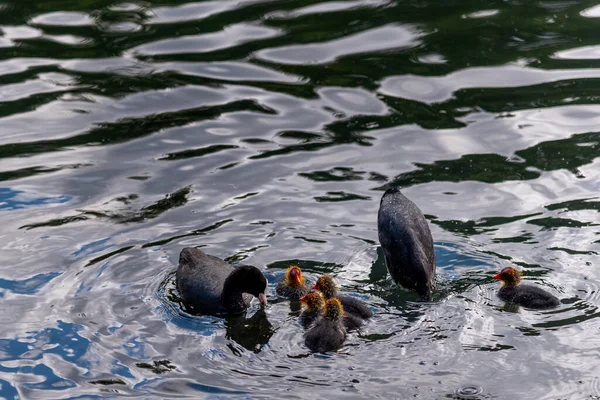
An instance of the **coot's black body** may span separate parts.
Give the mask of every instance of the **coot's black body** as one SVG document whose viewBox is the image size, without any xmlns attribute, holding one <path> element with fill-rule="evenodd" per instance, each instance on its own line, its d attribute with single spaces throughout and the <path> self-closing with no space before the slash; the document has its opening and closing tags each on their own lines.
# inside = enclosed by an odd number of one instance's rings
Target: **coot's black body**
<svg viewBox="0 0 600 400">
<path fill-rule="evenodd" d="M 353 330 L 355 330 L 361 327 L 365 321 L 365 320 L 361 318 L 354 314 L 349 313 L 345 313 L 343 318 L 342 321 L 344 326 L 348 331 Z"/>
<path fill-rule="evenodd" d="M 372 317 L 373 313 L 369 307 L 357 298 L 350 296 L 342 295 L 338 295 L 335 297 L 339 299 L 343 307 L 345 315 L 345 321 L 347 316 L 351 320 L 347 324 L 354 327 L 358 322 L 358 326 L 362 325 L 362 319 L 368 319 Z"/>
<path fill-rule="evenodd" d="M 314 322 L 321 318 L 321 314 L 322 310 L 308 310 L 304 309 L 301 313 L 299 317 L 299 321 L 302 326 L 306 329 L 310 327 Z"/>
<path fill-rule="evenodd" d="M 305 342 L 306 346 L 313 352 L 323 353 L 339 349 L 344 343 L 346 337 L 346 333 L 341 319 L 334 321 L 323 317 L 318 319 L 306 333 Z"/>
<path fill-rule="evenodd" d="M 309 330 L 305 333 L 305 344 L 311 351 L 323 353 L 339 349 L 344 343 L 346 336 L 346 332 L 342 321 L 343 309 L 340 303 L 337 299 L 330 299 L 326 302 L 322 317 L 316 320 Z"/>
<path fill-rule="evenodd" d="M 535 309 L 543 309 L 555 307 L 559 305 L 559 299 L 550 293 L 537 286 L 521 284 L 513 287 L 506 286 L 499 289 L 498 296 L 503 301 L 517 304 L 524 307 Z"/>
<path fill-rule="evenodd" d="M 386 191 L 382 197 L 378 214 L 378 234 L 380 243 L 383 249 L 388 270 L 393 280 L 404 287 L 414 290 L 427 300 L 431 300 L 431 295 L 435 287 L 435 256 L 433 240 L 428 223 L 420 209 L 410 200 L 403 195 L 398 188 L 391 188 Z"/>
<path fill-rule="evenodd" d="M 179 292 L 186 304 L 196 312 L 207 314 L 238 314 L 245 311 L 253 296 L 258 297 L 262 304 L 266 303 L 266 296 L 267 280 L 257 267 L 243 265 L 236 268 L 215 256 L 208 255 L 199 249 L 187 247 L 181 251 L 178 268 L 176 272 L 176 284 Z"/>
</svg>

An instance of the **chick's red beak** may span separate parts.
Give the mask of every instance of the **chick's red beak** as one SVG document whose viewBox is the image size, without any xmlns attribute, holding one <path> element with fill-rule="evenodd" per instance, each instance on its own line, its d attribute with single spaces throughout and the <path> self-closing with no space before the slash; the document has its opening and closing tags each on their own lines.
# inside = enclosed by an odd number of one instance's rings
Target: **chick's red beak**
<svg viewBox="0 0 600 400">
<path fill-rule="evenodd" d="M 501 280 L 502 279 L 502 275 L 503 274 L 499 273 L 495 275 L 494 274 L 493 279 L 497 280 Z"/>
<path fill-rule="evenodd" d="M 259 301 L 262 305 L 266 305 L 267 303 L 267 298 L 265 293 L 259 293 L 258 297 Z"/>
<path fill-rule="evenodd" d="M 308 298 L 307 299 L 308 295 L 309 294 L 305 295 L 299 299 L 301 302 L 307 302 Z"/>
<path fill-rule="evenodd" d="M 312 288 L 312 289 L 317 290 L 319 289 L 318 284 L 317 282 Z"/>
<path fill-rule="evenodd" d="M 301 283 L 302 277 L 301 271 L 297 269 L 292 269 L 290 273 L 290 277 L 294 283 L 299 284 Z"/>
</svg>

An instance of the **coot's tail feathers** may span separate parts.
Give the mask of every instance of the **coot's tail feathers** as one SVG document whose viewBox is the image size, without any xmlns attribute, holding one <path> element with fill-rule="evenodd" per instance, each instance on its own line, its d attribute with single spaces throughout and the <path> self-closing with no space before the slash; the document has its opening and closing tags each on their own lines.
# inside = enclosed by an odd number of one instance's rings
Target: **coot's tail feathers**
<svg viewBox="0 0 600 400">
<path fill-rule="evenodd" d="M 189 247 L 185 247 L 187 248 L 182 249 L 179 259 L 179 264 L 186 264 L 188 265 L 193 264 L 200 258 L 206 254 L 197 248 Z"/>
</svg>

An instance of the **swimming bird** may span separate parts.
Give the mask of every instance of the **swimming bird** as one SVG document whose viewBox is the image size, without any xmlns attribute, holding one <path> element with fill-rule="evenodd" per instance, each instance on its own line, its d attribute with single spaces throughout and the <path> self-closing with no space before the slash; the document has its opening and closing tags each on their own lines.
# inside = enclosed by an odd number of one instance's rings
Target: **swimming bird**
<svg viewBox="0 0 600 400">
<path fill-rule="evenodd" d="M 276 287 L 276 293 L 280 296 L 292 300 L 298 300 L 310 291 L 310 287 L 305 282 L 301 269 L 297 266 L 292 265 L 287 270 L 283 278 L 278 283 Z"/>
<path fill-rule="evenodd" d="M 559 299 L 550 293 L 537 286 L 523 284 L 519 284 L 521 280 L 521 272 L 512 267 L 506 267 L 492 278 L 502 281 L 502 286 L 498 292 L 498 297 L 505 302 L 514 303 L 524 307 L 536 309 L 542 309 L 555 307 L 559 305 Z"/>
<path fill-rule="evenodd" d="M 325 303 L 325 299 L 322 293 L 318 291 L 308 293 L 299 300 L 305 305 L 305 308 L 300 315 L 299 320 L 301 324 L 304 328 L 307 328 L 320 318 Z M 343 321 L 344 327 L 348 330 L 358 329 L 364 322 L 364 320 L 355 315 L 344 312 Z"/>
<path fill-rule="evenodd" d="M 330 275 L 325 274 L 320 277 L 312 288 L 321 292 L 326 300 L 333 298 L 339 299 L 344 309 L 345 314 L 350 314 L 358 317 L 362 319 L 367 319 L 372 317 L 373 313 L 369 307 L 356 298 L 350 296 L 340 295 L 338 293 L 337 286 Z"/>
<path fill-rule="evenodd" d="M 342 322 L 342 318 L 344 313 L 342 305 L 338 299 L 333 298 L 326 301 L 321 318 L 317 320 L 305 334 L 305 344 L 311 351 L 323 353 L 339 349 L 344 343 L 346 336 L 346 331 Z"/>
<path fill-rule="evenodd" d="M 311 292 L 300 298 L 300 300 L 305 306 L 299 317 L 299 321 L 304 328 L 307 328 L 319 318 L 320 318 L 323 308 L 325 304 L 325 300 L 321 292 L 315 291 Z"/>
<path fill-rule="evenodd" d="M 199 249 L 188 247 L 181 250 L 178 268 L 176 272 L 176 282 L 177 288 L 185 303 L 193 308 L 195 312 L 206 314 L 238 314 L 245 311 L 252 298 L 250 295 L 257 297 L 264 306 L 267 302 L 266 294 L 267 286 L 267 280 L 259 269 L 253 266 L 241 265 L 235 268 L 227 262 L 217 257 L 205 253 Z"/>
<path fill-rule="evenodd" d="M 433 241 L 429 226 L 421 210 L 410 200 L 403 195 L 398 188 L 391 188 L 384 193 L 381 199 L 378 215 L 378 237 L 384 253 L 387 268 L 393 280 L 406 288 L 414 290 L 426 300 L 430 300 L 435 286 L 435 255 Z"/>
</svg>

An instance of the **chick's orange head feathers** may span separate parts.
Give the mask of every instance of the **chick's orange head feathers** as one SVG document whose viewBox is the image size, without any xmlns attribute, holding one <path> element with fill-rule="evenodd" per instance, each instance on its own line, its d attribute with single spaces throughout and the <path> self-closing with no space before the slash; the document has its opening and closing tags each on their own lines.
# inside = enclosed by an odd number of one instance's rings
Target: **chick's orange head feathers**
<svg viewBox="0 0 600 400">
<path fill-rule="evenodd" d="M 304 278 L 300 269 L 298 266 L 292 266 L 294 265 L 290 266 L 286 272 L 286 279 L 287 283 L 291 286 L 302 286 L 304 283 Z"/>
<path fill-rule="evenodd" d="M 322 275 L 317 281 L 313 288 L 313 289 L 318 290 L 322 293 L 326 299 L 330 298 L 335 297 L 337 290 L 333 278 L 329 275 Z"/>
<path fill-rule="evenodd" d="M 324 306 L 323 317 L 333 320 L 343 317 L 344 313 L 343 308 L 340 301 L 336 298 L 331 298 L 325 302 L 325 308 Z"/>
<path fill-rule="evenodd" d="M 507 267 L 502 269 L 499 273 L 493 276 L 493 279 L 499 280 L 505 283 L 510 285 L 510 284 L 514 285 L 518 283 L 521 279 L 521 272 L 513 267 Z"/>
<path fill-rule="evenodd" d="M 311 292 L 300 298 L 300 301 L 305 304 L 308 311 L 312 311 L 319 310 L 323 307 L 325 300 L 320 292 Z"/>
</svg>

